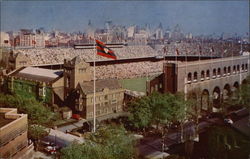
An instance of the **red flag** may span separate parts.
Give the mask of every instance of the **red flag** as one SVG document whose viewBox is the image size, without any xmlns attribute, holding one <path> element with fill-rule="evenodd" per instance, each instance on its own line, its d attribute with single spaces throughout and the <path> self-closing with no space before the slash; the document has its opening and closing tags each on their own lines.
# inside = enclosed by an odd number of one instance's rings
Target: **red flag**
<svg viewBox="0 0 250 159">
<path fill-rule="evenodd" d="M 98 40 L 96 40 L 96 44 L 97 54 L 101 56 L 108 57 L 106 58 L 111 58 L 116 60 L 117 58 L 113 51 L 114 50 L 112 50 L 109 48 L 102 42 Z"/>
</svg>

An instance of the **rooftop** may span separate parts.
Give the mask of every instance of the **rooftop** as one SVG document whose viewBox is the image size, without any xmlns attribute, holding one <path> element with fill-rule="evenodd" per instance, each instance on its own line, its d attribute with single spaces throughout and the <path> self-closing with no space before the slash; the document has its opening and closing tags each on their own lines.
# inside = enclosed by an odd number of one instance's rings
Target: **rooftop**
<svg viewBox="0 0 250 159">
<path fill-rule="evenodd" d="M 63 74 L 63 71 L 61 70 L 53 70 L 40 68 L 32 67 L 27 67 L 25 68 L 20 71 L 15 72 L 13 75 L 17 77 L 20 77 L 29 79 L 39 81 L 46 82 L 50 82 L 54 80 Z"/>
<path fill-rule="evenodd" d="M 15 120 L 13 119 L 6 119 L 5 117 L 5 113 L 0 112 L 0 128 L 8 124 L 13 121 Z"/>
</svg>

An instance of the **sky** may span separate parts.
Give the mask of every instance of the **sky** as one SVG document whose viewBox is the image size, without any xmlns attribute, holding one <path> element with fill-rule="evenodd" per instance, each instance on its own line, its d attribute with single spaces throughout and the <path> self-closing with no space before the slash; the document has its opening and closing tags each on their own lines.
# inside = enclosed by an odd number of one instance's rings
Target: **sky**
<svg viewBox="0 0 250 159">
<path fill-rule="evenodd" d="M 134 24 L 144 26 L 148 23 L 152 28 L 156 28 L 159 24 L 161 22 L 164 28 L 168 27 L 173 28 L 176 24 L 180 24 L 182 30 L 187 33 L 190 32 L 194 34 L 210 34 L 214 33 L 219 34 L 223 32 L 228 33 L 232 33 L 243 34 L 249 31 L 249 1 L 247 0 L 234 1 L 230 0 L 216 1 L 206 1 L 202 0 L 198 1 L 172 1 L 168 0 L 164 1 L 132 1 L 101 1 L 25 1 L 1 1 L 1 31 L 16 31 L 22 28 L 33 29 L 43 27 L 47 30 L 56 29 L 69 32 L 80 31 L 85 31 L 89 20 L 91 20 L 92 24 L 97 28 L 103 28 L 105 21 L 112 20 L 113 24 L 129 26 Z"/>
</svg>

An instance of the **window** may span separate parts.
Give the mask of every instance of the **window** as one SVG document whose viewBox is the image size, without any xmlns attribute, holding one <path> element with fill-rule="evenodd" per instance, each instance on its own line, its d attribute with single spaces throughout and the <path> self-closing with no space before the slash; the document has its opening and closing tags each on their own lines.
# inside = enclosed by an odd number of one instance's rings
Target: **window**
<svg viewBox="0 0 250 159">
<path fill-rule="evenodd" d="M 32 86 L 28 86 L 28 92 L 31 93 L 32 93 Z"/>
<path fill-rule="evenodd" d="M 79 68 L 79 73 L 84 73 L 86 70 L 86 68 Z"/>
<path fill-rule="evenodd" d="M 188 81 L 192 81 L 192 74 L 190 73 L 188 73 Z"/>
<path fill-rule="evenodd" d="M 213 69 L 213 78 L 217 77 L 216 76 L 216 69 Z"/>
<path fill-rule="evenodd" d="M 66 85 L 67 83 L 67 87 L 70 87 L 70 77 L 67 77 L 66 83 L 67 81 Z"/>
<path fill-rule="evenodd" d="M 204 80 L 205 76 L 205 71 L 201 71 L 201 80 Z"/>
<path fill-rule="evenodd" d="M 241 71 L 240 70 L 240 65 L 237 65 L 237 72 Z"/>
<path fill-rule="evenodd" d="M 117 100 L 112 100 L 111 102 L 112 104 L 116 104 L 117 102 Z"/>
<path fill-rule="evenodd" d="M 43 96 L 43 88 L 39 88 L 39 96 Z"/>
<path fill-rule="evenodd" d="M 236 71 L 236 66 L 234 64 L 233 69 L 233 73 L 237 72 Z"/>
<path fill-rule="evenodd" d="M 206 78 L 209 79 L 210 77 L 210 71 L 208 69 L 206 72 Z"/>
<path fill-rule="evenodd" d="M 227 68 L 225 66 L 223 70 L 225 71 L 223 71 L 223 75 L 226 75 L 227 73 Z"/>
<path fill-rule="evenodd" d="M 108 95 L 105 95 L 105 100 L 109 99 L 108 98 Z"/>
<path fill-rule="evenodd" d="M 248 71 L 248 64 L 245 64 L 245 71 Z"/>
<path fill-rule="evenodd" d="M 217 76 L 220 77 L 221 75 L 221 69 L 219 67 L 217 70 Z"/>
<path fill-rule="evenodd" d="M 242 64 L 241 69 L 243 72 L 245 69 L 244 64 Z"/>
<path fill-rule="evenodd" d="M 100 104 L 96 104 L 96 108 L 99 109 L 100 109 Z"/>
<path fill-rule="evenodd" d="M 159 86 L 160 90 L 162 88 L 162 84 L 160 82 Z"/>
<path fill-rule="evenodd" d="M 196 72 L 194 72 L 194 81 L 197 81 L 198 77 L 198 73 Z"/>
<path fill-rule="evenodd" d="M 228 75 L 232 74 L 231 73 L 231 67 L 229 65 L 227 69 L 228 71 Z"/>
</svg>

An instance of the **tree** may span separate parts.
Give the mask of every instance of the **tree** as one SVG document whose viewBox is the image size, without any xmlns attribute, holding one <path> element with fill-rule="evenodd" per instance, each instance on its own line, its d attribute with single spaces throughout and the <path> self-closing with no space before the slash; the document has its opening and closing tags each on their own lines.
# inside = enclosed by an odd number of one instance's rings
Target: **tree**
<svg viewBox="0 0 250 159">
<path fill-rule="evenodd" d="M 149 126 L 152 124 L 156 124 L 158 129 L 160 124 L 165 125 L 169 127 L 171 123 L 176 122 L 180 122 L 184 120 L 186 113 L 185 114 L 187 104 L 183 97 L 183 95 L 179 94 L 174 95 L 169 93 L 164 94 L 154 93 L 152 95 L 138 99 L 130 104 L 129 107 L 129 111 L 131 114 L 129 118 L 131 123 L 137 128 L 144 128 Z"/>
<path fill-rule="evenodd" d="M 86 141 L 84 144 L 77 144 L 75 143 L 61 150 L 62 155 L 61 158 L 64 159 L 116 159 L 120 158 L 125 159 L 131 159 L 136 157 L 136 152 L 134 147 L 135 143 L 134 141 L 122 126 L 116 127 L 118 126 L 114 126 L 110 125 L 112 126 L 103 127 L 98 129 L 96 133 L 92 134 Z"/>
<path fill-rule="evenodd" d="M 28 130 L 28 134 L 29 138 L 33 140 L 35 143 L 35 148 L 38 148 L 39 146 L 39 140 L 45 136 L 47 136 L 49 133 L 49 129 L 47 129 L 44 127 L 40 125 L 29 125 Z"/>
<path fill-rule="evenodd" d="M 53 113 L 50 109 L 46 107 L 40 102 L 33 98 L 26 98 L 22 96 L 19 95 L 3 94 L 0 93 L 0 106 L 3 107 L 13 107 L 18 108 L 19 113 L 23 113 L 28 114 L 28 121 L 29 125 L 28 126 L 28 134 L 30 139 L 32 139 L 35 143 L 36 146 L 39 140 L 44 137 L 48 135 L 48 130 L 46 130 L 45 126 L 52 126 L 53 124 L 52 120 L 53 121 L 58 117 L 56 113 Z"/>
<path fill-rule="evenodd" d="M 240 99 L 239 101 L 240 103 L 241 104 L 248 109 L 249 109 L 249 125 L 250 123 L 250 76 L 248 76 L 245 80 L 245 81 L 241 86 L 239 91 Z"/>
<path fill-rule="evenodd" d="M 18 95 L 2 94 L 0 92 L 0 106 L 3 107 L 11 107 L 18 108 L 18 110 L 21 114 L 22 113 L 28 114 L 29 123 L 31 124 L 46 125 L 50 125 L 52 120 L 54 119 L 56 114 L 52 112 L 49 108 L 45 107 L 42 103 L 33 98 L 26 98 L 22 96 Z"/>
<path fill-rule="evenodd" d="M 151 105 L 149 103 L 150 98 L 148 97 L 143 97 L 141 98 L 136 100 L 129 103 L 129 111 L 131 114 L 129 116 L 129 120 L 135 128 L 139 128 L 139 129 L 148 127 L 151 123 L 152 118 Z"/>
</svg>

